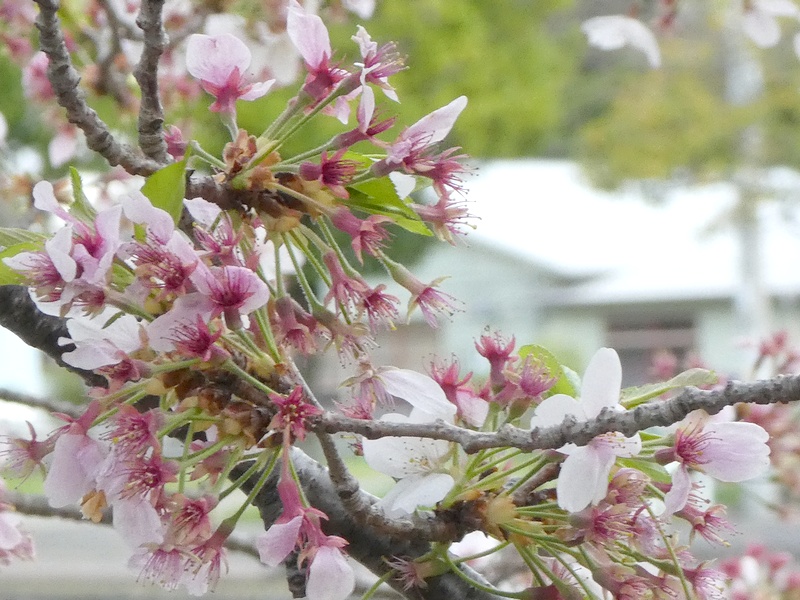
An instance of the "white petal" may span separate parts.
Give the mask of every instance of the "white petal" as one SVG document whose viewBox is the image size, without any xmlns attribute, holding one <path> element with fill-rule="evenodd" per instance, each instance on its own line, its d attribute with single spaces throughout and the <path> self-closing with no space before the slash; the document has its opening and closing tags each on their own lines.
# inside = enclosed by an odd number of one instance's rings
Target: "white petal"
<svg viewBox="0 0 800 600">
<path fill-rule="evenodd" d="M 598 415 L 604 408 L 617 406 L 619 403 L 621 383 L 621 366 L 619 357 L 615 350 L 608 348 L 601 348 L 593 356 L 585 372 L 581 386 L 581 401 L 585 414 L 590 418 Z"/>
<path fill-rule="evenodd" d="M 669 516 L 682 509 L 687 503 L 692 486 L 691 479 L 687 470 L 682 464 L 672 476 L 672 486 L 665 496 L 664 501 L 665 508 L 663 516 Z"/>
<path fill-rule="evenodd" d="M 590 44 L 605 50 L 617 49 L 629 44 L 645 53 L 651 66 L 655 68 L 660 66 L 661 61 L 660 52 L 657 41 L 651 30 L 638 20 L 624 15 L 610 15 L 595 17 L 587 20 L 582 24 L 581 28 L 586 35 Z"/>
<path fill-rule="evenodd" d="M 128 499 L 122 498 L 113 502 L 113 525 L 124 541 L 134 548 L 142 544 L 159 544 L 163 542 L 164 535 L 161 520 L 159 514 L 149 501 L 141 497 L 136 497 Z"/>
<path fill-rule="evenodd" d="M 530 428 L 541 427 L 547 427 L 559 425 L 564 422 L 566 416 L 573 416 L 579 421 L 584 421 L 588 419 L 580 402 L 573 398 L 564 394 L 557 394 L 546 399 L 536 407 L 535 412 L 530 423 Z"/>
<path fill-rule="evenodd" d="M 419 139 L 424 141 L 427 147 L 443 140 L 451 130 L 461 112 L 463 111 L 467 104 L 467 100 L 466 96 L 460 96 L 447 105 L 428 114 L 412 125 L 402 134 L 403 139 Z"/>
<path fill-rule="evenodd" d="M 777 17 L 796 17 L 800 16 L 800 10 L 796 4 L 791 0 L 754 0 L 753 5 L 755 9 Z"/>
<path fill-rule="evenodd" d="M 456 411 L 456 407 L 448 401 L 441 387 L 431 378 L 425 375 L 411 370 L 390 368 L 380 373 L 380 378 L 384 383 L 387 391 L 392 395 L 403 399 L 416 408 L 423 410 L 437 418 L 452 421 Z"/>
<path fill-rule="evenodd" d="M 756 9 L 752 9 L 745 12 L 741 22 L 743 31 L 750 40 L 758 46 L 763 48 L 775 46 L 780 41 L 781 33 L 778 23 L 774 16 Z"/>
<path fill-rule="evenodd" d="M 423 438 L 407 437 L 385 437 L 374 440 L 364 440 L 362 444 L 364 457 L 369 466 L 378 471 L 396 478 L 406 477 L 411 475 L 429 472 L 439 467 L 442 460 L 447 454 L 450 448 L 450 442 Z"/>
<path fill-rule="evenodd" d="M 614 455 L 608 456 L 594 448 L 587 446 L 575 449 L 565 460 L 562 465 L 557 484 L 557 496 L 559 506 L 568 512 L 579 512 L 591 504 L 598 502 L 604 498 L 608 489 L 608 477 L 614 461 Z"/>
<path fill-rule="evenodd" d="M 406 477 L 399 481 L 386 495 L 379 503 L 389 517 L 405 516 L 411 514 L 420 506 L 433 506 L 445 497 L 454 485 L 454 480 L 449 474 L 441 473 L 428 473 Z"/>
</svg>

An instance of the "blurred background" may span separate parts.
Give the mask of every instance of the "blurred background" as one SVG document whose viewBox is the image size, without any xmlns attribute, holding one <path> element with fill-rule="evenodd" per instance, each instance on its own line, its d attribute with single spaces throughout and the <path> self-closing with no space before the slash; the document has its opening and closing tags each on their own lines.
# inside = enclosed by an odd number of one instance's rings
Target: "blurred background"
<svg viewBox="0 0 800 600">
<path fill-rule="evenodd" d="M 630 2 L 583 0 L 410 0 L 406 2 L 378 1 L 374 16 L 363 24 L 378 43 L 394 40 L 410 67 L 393 80 L 400 98 L 398 123 L 409 124 L 463 94 L 470 99 L 448 140 L 472 157 L 464 187 L 475 229 L 455 246 L 398 237 L 396 253 L 424 282 L 449 275 L 440 288 L 458 299 L 463 309 L 431 330 L 417 314 L 381 340 L 374 363 L 426 370 L 433 358 L 457 356 L 464 371 L 487 372 L 473 344 L 487 329 L 515 336 L 518 344 L 540 343 L 580 373 L 598 346 L 614 346 L 622 357 L 625 386 L 651 381 L 668 360 L 677 367 L 701 364 L 739 378 L 751 378 L 760 340 L 782 329 L 795 341 L 800 333 L 800 160 L 800 67 L 788 19 L 782 41 L 770 49 L 758 49 L 742 34 L 738 2 L 639 2 L 637 16 L 657 30 L 663 67 L 653 71 L 642 53 L 630 48 L 604 52 L 588 45 L 579 25 L 592 15 L 630 12 Z M 31 528 L 51 532 L 38 538 L 42 562 L 0 568 L 0 600 L 61 597 L 105 598 L 108 588 L 88 596 L 99 580 L 124 571 L 124 551 L 103 551 L 94 527 L 31 520 Z M 26 222 L 19 209 L 33 180 L 66 177 L 68 170 L 48 149 L 54 128 L 24 93 L 19 66 L 0 51 L 0 109 L 9 125 L 4 152 L 2 224 Z M 0 387 L 27 393 L 78 397 L 81 387 L 0 330 Z M 279 577 L 265 585 L 261 567 L 251 558 L 237 558 L 231 566 L 246 587 L 226 590 L 224 581 L 216 597 L 289 597 Z M 208 149 L 222 148 L 224 132 L 204 101 L 177 107 L 171 119 L 195 130 Z M 772 548 L 795 548 L 778 521 L 751 499 L 739 498 L 741 511 L 751 518 L 740 530 L 767 533 Z M 276 114 L 295 89 L 290 86 L 259 101 L 239 104 L 240 125 L 260 131 L 265 114 Z M 333 398 L 347 370 L 336 357 L 314 364 L 312 386 Z M 329 22 L 334 47 L 355 55 L 353 18 Z M 0 402 L 0 428 L 22 435 L 21 417 L 41 422 L 42 417 Z M 156 591 L 113 581 L 115 597 L 160 597 Z M 87 172 L 103 168 L 78 142 L 73 162 Z M 111 116 L 114 103 L 101 96 L 91 99 L 101 116 Z M 43 573 L 50 582 L 33 589 L 29 581 Z M 51 585 L 53 580 L 78 586 Z"/>
</svg>

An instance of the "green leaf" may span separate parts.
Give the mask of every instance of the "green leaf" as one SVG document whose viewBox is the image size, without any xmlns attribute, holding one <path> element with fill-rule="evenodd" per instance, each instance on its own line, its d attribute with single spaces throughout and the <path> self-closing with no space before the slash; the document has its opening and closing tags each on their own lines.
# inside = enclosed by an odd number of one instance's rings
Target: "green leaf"
<svg viewBox="0 0 800 600">
<path fill-rule="evenodd" d="M 536 362 L 544 366 L 548 371 L 551 377 L 557 378 L 556 384 L 548 391 L 548 395 L 563 394 L 576 397 L 580 388 L 579 380 L 576 373 L 570 369 L 560 364 L 554 355 L 548 350 L 541 346 L 532 344 L 520 347 L 518 354 L 523 360 L 530 356 Z"/>
<path fill-rule="evenodd" d="M 672 482 L 672 478 L 668 471 L 661 465 L 646 459 L 633 457 L 634 458 L 617 458 L 617 463 L 625 467 L 631 468 L 642 472 L 649 476 L 654 482 L 659 483 L 668 484 Z"/>
<path fill-rule="evenodd" d="M 16 244 L 36 242 L 40 243 L 39 250 L 43 248 L 44 241 L 48 239 L 47 235 L 40 233 L 32 232 L 25 229 L 15 228 L 4 228 L 0 227 L 0 247 L 10 247 Z"/>
<path fill-rule="evenodd" d="M 177 225 L 181 215 L 185 193 L 185 178 L 186 158 L 180 161 L 167 166 L 157 171 L 148 178 L 141 190 L 154 206 L 163 210 L 170 214 Z"/>
<path fill-rule="evenodd" d="M 15 256 L 20 253 L 25 252 L 34 252 L 42 250 L 42 244 L 35 242 L 25 242 L 10 246 L 0 252 L 0 285 L 16 285 L 24 282 L 24 277 L 6 265 L 3 259 Z"/>
<path fill-rule="evenodd" d="M 73 191 L 73 196 L 74 200 L 69 212 L 76 217 L 84 221 L 93 222 L 97 214 L 97 212 L 91 204 L 83 191 L 82 181 L 79 172 L 74 168 L 70 166 L 70 175 Z"/>
<path fill-rule="evenodd" d="M 421 235 L 432 236 L 433 234 L 414 211 L 399 197 L 393 184 L 388 177 L 372 180 L 349 187 L 350 195 L 348 205 L 368 213 L 388 216 L 398 225 L 411 232 Z"/>
<path fill-rule="evenodd" d="M 627 408 L 632 408 L 644 403 L 669 391 L 687 387 L 696 387 L 715 384 L 718 380 L 718 376 L 712 371 L 700 368 L 692 368 L 677 375 L 668 381 L 622 389 L 621 404 Z"/>
</svg>

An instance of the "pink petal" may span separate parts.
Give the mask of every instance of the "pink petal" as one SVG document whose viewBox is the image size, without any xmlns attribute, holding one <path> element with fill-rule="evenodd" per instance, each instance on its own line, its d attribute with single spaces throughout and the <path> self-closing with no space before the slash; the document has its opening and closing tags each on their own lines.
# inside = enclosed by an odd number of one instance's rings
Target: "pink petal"
<svg viewBox="0 0 800 600">
<path fill-rule="evenodd" d="M 327 546 L 322 546 L 317 551 L 309 568 L 306 590 L 308 600 L 344 600 L 349 597 L 355 587 L 355 576 L 352 568 L 340 550 Z"/>
<path fill-rule="evenodd" d="M 275 78 L 264 82 L 260 82 L 249 85 L 245 91 L 239 95 L 239 99 L 247 101 L 252 101 L 266 95 L 276 81 Z"/>
<path fill-rule="evenodd" d="M 163 542 L 164 534 L 161 520 L 159 514 L 149 501 L 141 496 L 128 499 L 118 499 L 113 502 L 113 527 L 120 535 L 124 541 L 134 548 L 142 544 L 159 544 Z"/>
<path fill-rule="evenodd" d="M 278 566 L 294 548 L 296 546 L 303 520 L 303 516 L 297 516 L 285 523 L 275 523 L 264 533 L 257 538 L 256 544 L 261 562 L 269 566 Z"/>
<path fill-rule="evenodd" d="M 244 73 L 250 65 L 252 56 L 248 47 L 239 38 L 227 33 L 214 36 L 210 36 L 202 34 L 194 34 L 189 37 L 187 48 L 186 68 L 193 77 L 218 87 L 225 87 L 233 70 L 237 68 L 240 74 Z"/>
<path fill-rule="evenodd" d="M 79 502 L 83 496 L 93 488 L 94 482 L 94 476 L 98 468 L 103 461 L 105 453 L 100 444 L 84 435 L 67 434 L 61 435 L 56 442 L 52 457 L 52 461 L 44 482 L 44 492 L 51 506 L 57 508 L 65 506 Z"/>
<path fill-rule="evenodd" d="M 174 223 L 172 217 L 165 211 L 154 207 L 148 198 L 141 193 L 137 191 L 122 199 L 123 210 L 126 217 L 132 222 L 137 224 L 146 225 L 148 230 L 153 236 L 157 240 L 164 244 L 168 242 L 172 236 L 174 229 Z"/>
<path fill-rule="evenodd" d="M 332 54 L 328 31 L 322 20 L 319 16 L 307 13 L 296 0 L 292 0 L 289 5 L 287 16 L 287 32 L 292 42 L 300 53 L 306 64 L 313 69 L 320 67 L 330 58 Z"/>
<path fill-rule="evenodd" d="M 0 512 L 0 551 L 13 549 L 23 541 L 24 537 L 17 526 L 21 520 L 19 516 L 14 513 L 8 512 Z"/>
<path fill-rule="evenodd" d="M 705 461 L 702 465 L 702 470 L 716 479 L 727 482 L 740 482 L 764 474 L 770 465 L 768 440 L 770 435 L 761 427 L 753 423 L 737 422 L 708 424 L 702 432 L 712 437 L 703 455 Z"/>
</svg>

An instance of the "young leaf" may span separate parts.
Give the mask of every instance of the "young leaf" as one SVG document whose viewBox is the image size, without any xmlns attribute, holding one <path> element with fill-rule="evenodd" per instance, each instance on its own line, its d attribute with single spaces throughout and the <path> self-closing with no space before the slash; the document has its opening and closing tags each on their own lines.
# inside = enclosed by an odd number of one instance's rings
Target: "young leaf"
<svg viewBox="0 0 800 600">
<path fill-rule="evenodd" d="M 88 200 L 83 190 L 82 181 L 81 176 L 75 168 L 70 167 L 70 175 L 73 191 L 73 196 L 74 200 L 70 210 L 71 214 L 80 219 L 85 221 L 92 222 L 98 213 Z"/>
<path fill-rule="evenodd" d="M 367 213 L 388 216 L 398 225 L 411 232 L 432 237 L 432 233 L 420 219 L 418 215 L 400 199 L 392 182 L 387 177 L 362 183 L 349 187 L 350 197 L 348 204 Z"/>
<path fill-rule="evenodd" d="M 6 265 L 3 259 L 12 257 L 22 252 L 33 252 L 40 251 L 43 245 L 34 241 L 20 243 L 10 246 L 0 252 L 0 285 L 17 285 L 24 282 L 24 277 L 17 272 Z"/>
<path fill-rule="evenodd" d="M 715 384 L 718 380 L 718 376 L 712 371 L 700 368 L 692 368 L 677 375 L 668 381 L 622 389 L 621 404 L 627 408 L 633 408 L 665 393 L 673 390 L 688 387 L 696 387 Z"/>
<path fill-rule="evenodd" d="M 42 244 L 37 249 L 41 250 L 43 247 L 43 242 L 49 237 L 44 234 L 29 231 L 25 229 L 13 228 L 4 228 L 0 227 L 0 247 L 8 248 L 16 244 L 38 242 Z"/>
<path fill-rule="evenodd" d="M 167 166 L 157 171 L 148 178 L 141 191 L 151 202 L 155 207 L 163 209 L 170 214 L 177 225 L 181 215 L 185 193 L 185 178 L 186 158 L 180 161 Z"/>
<path fill-rule="evenodd" d="M 579 381 L 576 373 L 570 369 L 560 364 L 553 354 L 543 347 L 538 345 L 531 344 L 520 347 L 518 354 L 522 360 L 526 359 L 530 355 L 535 362 L 542 364 L 548 371 L 551 377 L 557 378 L 556 384 L 548 391 L 548 395 L 565 394 L 574 397 L 578 396 L 579 385 Z"/>
</svg>

